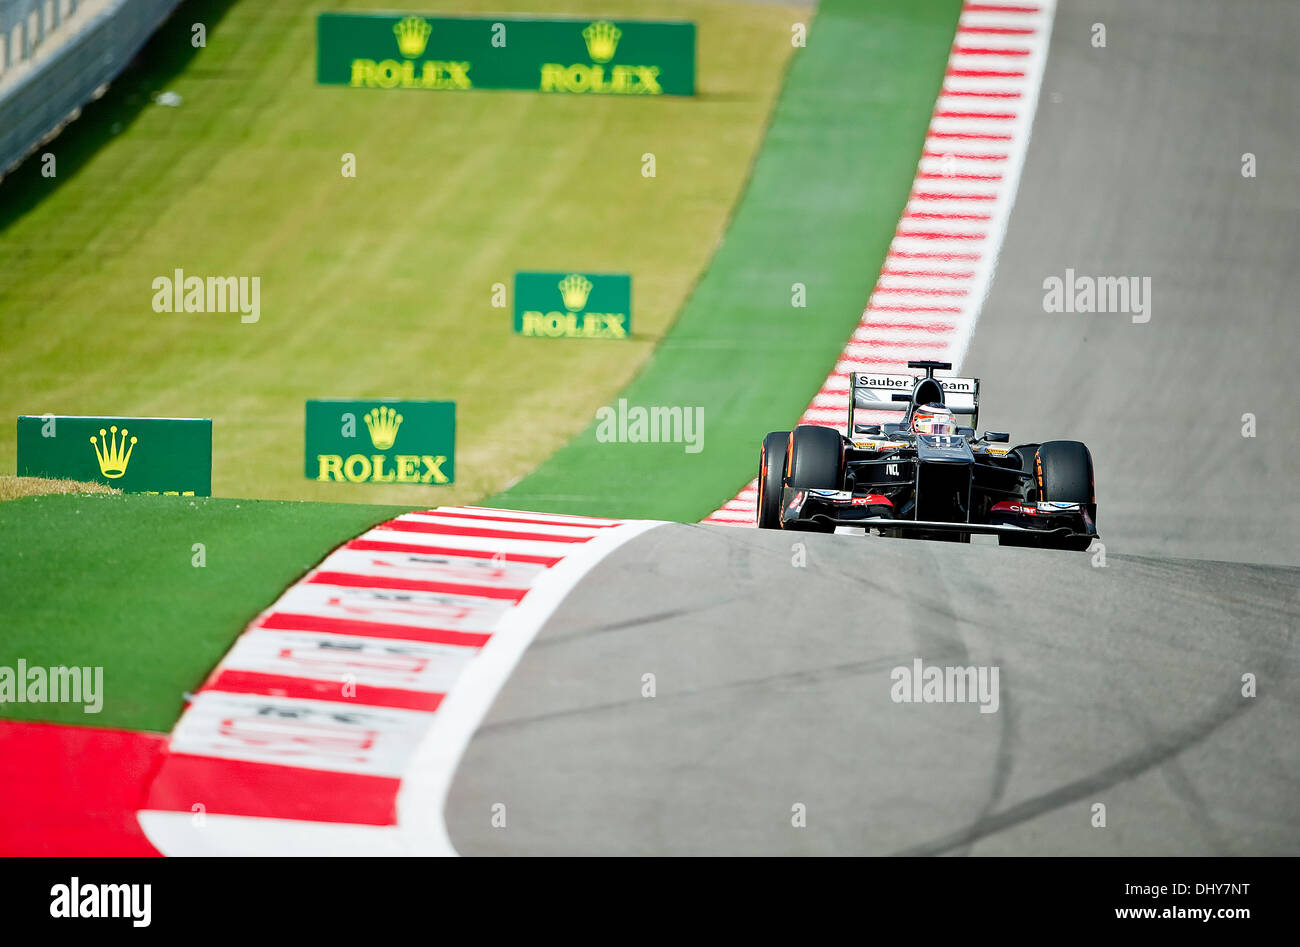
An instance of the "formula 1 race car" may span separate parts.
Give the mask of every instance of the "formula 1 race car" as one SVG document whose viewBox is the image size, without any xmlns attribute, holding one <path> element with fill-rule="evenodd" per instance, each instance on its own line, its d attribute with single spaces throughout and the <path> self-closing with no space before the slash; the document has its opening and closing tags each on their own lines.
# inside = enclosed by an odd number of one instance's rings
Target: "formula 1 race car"
<svg viewBox="0 0 1300 947">
<path fill-rule="evenodd" d="M 760 528 L 831 532 L 838 526 L 855 526 L 887 535 L 969 542 L 971 534 L 996 534 L 1001 545 L 1086 550 L 1097 534 L 1095 489 L 1091 453 L 1082 442 L 1061 440 L 1008 446 L 1010 434 L 986 431 L 977 437 L 980 379 L 935 377 L 935 370 L 951 371 L 951 363 L 909 360 L 908 368 L 924 369 L 925 375 L 851 372 L 847 437 L 832 428 L 801 424 L 792 432 L 773 432 L 764 439 L 760 456 L 757 521 Z M 861 423 L 861 411 L 902 411 L 901 423 Z M 956 415 L 970 416 L 971 427 L 958 426 Z"/>
</svg>

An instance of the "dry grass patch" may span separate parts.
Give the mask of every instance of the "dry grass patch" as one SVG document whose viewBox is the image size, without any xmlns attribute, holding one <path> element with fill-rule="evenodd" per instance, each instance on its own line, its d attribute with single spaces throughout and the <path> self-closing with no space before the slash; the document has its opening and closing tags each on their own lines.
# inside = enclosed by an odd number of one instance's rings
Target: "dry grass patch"
<svg viewBox="0 0 1300 947">
<path fill-rule="evenodd" d="M 0 476 L 0 502 L 31 496 L 63 494 L 118 494 L 122 492 L 103 483 L 93 482 L 83 482 L 67 479 L 56 479 L 32 477 Z"/>
</svg>

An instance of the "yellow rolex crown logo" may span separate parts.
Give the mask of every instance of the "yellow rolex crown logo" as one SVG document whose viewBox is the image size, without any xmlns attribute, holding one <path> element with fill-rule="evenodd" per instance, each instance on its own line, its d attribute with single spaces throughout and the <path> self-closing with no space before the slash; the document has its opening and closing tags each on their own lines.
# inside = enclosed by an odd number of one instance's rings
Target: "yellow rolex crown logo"
<svg viewBox="0 0 1300 947">
<path fill-rule="evenodd" d="M 613 58 L 622 32 L 611 22 L 602 20 L 594 22 L 584 29 L 582 34 L 585 40 L 590 57 L 593 61 L 601 63 L 607 62 Z"/>
<path fill-rule="evenodd" d="M 575 312 L 582 310 L 594 285 L 580 274 L 572 274 L 567 276 L 557 284 L 561 292 L 564 305 L 569 310 Z"/>
<path fill-rule="evenodd" d="M 379 450 L 386 450 L 392 447 L 399 427 L 404 418 L 394 410 L 386 406 L 382 406 L 368 412 L 364 417 L 365 422 L 369 430 L 372 442 L 375 448 Z"/>
<path fill-rule="evenodd" d="M 426 19 L 416 16 L 407 16 L 394 25 L 393 30 L 396 36 L 399 49 L 403 56 L 413 59 L 422 55 L 426 48 L 429 37 L 432 31 L 432 26 Z"/>
<path fill-rule="evenodd" d="M 89 439 L 94 448 L 102 475 L 113 480 L 122 477 L 126 471 L 137 437 L 131 436 L 128 446 L 127 440 L 128 430 L 123 427 L 118 438 L 118 427 L 113 425 L 108 433 L 101 427 L 98 438 L 92 435 Z"/>
</svg>

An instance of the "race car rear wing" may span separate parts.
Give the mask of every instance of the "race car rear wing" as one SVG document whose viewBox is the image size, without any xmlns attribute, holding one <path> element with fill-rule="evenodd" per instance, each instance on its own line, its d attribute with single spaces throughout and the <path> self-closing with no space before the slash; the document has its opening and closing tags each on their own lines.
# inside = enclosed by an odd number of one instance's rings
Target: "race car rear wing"
<svg viewBox="0 0 1300 947">
<path fill-rule="evenodd" d="M 971 427 L 978 427 L 978 413 L 980 380 L 976 378 L 934 377 L 934 369 L 951 369 L 951 364 L 935 362 L 909 362 L 909 367 L 925 368 L 925 374 L 903 374 L 872 372 L 853 372 L 850 376 L 851 394 L 849 409 L 849 433 L 854 434 L 854 412 L 865 410 L 907 412 L 917 382 L 928 377 L 939 383 L 944 393 L 944 403 L 954 414 L 971 416 Z"/>
</svg>

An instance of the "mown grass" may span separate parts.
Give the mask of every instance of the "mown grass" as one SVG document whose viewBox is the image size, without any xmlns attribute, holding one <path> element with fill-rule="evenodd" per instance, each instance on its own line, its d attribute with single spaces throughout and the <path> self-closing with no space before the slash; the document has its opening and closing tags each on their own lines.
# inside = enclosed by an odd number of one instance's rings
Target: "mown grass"
<svg viewBox="0 0 1300 947">
<path fill-rule="evenodd" d="M 466 501 L 505 487 L 566 442 L 637 371 L 667 329 L 718 242 L 746 177 L 791 51 L 790 26 L 808 10 L 715 0 L 619 0 L 618 15 L 685 18 L 698 22 L 699 98 L 646 100 L 507 92 L 387 92 L 315 85 L 315 1 L 190 0 L 151 43 L 143 67 L 130 71 L 45 149 L 56 156 L 57 177 L 44 178 L 35 159 L 0 184 L 0 418 L 32 413 L 213 417 L 215 495 L 419 504 Z M 457 484 L 449 488 L 317 483 L 303 475 L 304 400 L 317 397 L 444 398 L 458 402 Z M 526 339 L 512 335 L 510 311 L 491 307 L 494 283 L 510 285 L 516 269 L 572 269 L 633 274 L 635 338 L 628 342 Z M 238 314 L 155 314 L 151 281 L 179 268 L 192 275 L 261 277 L 261 321 L 242 325 Z M 610 14 L 606 0 L 511 0 L 512 13 Z M 500 0 L 424 0 L 421 11 L 501 12 Z M 0 472 L 15 472 L 13 426 L 0 424 Z M 191 24 L 207 24 L 207 47 L 191 47 Z M 181 95 L 178 108 L 151 103 L 162 90 Z M 642 154 L 656 154 L 657 177 L 642 177 Z M 341 176 L 343 154 L 356 155 L 356 179 Z M 330 9 L 394 6 L 389 0 L 330 5 Z"/>
<path fill-rule="evenodd" d="M 0 588 L 4 598 L 0 654 L 0 667 L 15 669 L 20 658 L 30 667 L 104 667 L 103 711 L 88 715 L 79 704 L 0 703 L 0 717 L 159 731 L 169 730 L 181 710 L 184 693 L 198 686 L 251 618 L 337 545 L 408 508 L 343 504 L 126 495 L 64 496 L 27 497 L 0 505 Z"/>
</svg>

